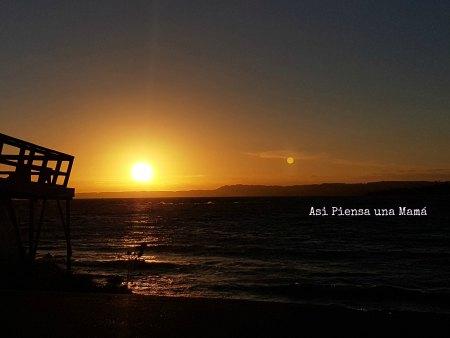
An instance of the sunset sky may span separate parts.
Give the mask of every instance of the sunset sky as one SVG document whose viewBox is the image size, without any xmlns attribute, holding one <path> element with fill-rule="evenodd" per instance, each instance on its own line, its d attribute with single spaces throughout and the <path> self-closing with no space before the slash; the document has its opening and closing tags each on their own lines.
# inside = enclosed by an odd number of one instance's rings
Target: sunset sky
<svg viewBox="0 0 450 338">
<path fill-rule="evenodd" d="M 450 180 L 450 2 L 440 1 L 111 1 L 4 1 L 0 2 L 0 132 L 73 154 L 76 158 L 70 184 L 80 192 L 132 190 L 174 190 L 214 188 L 226 184 L 294 184 L 332 182 L 362 182 L 384 180 Z M 154 179 L 147 182 L 132 181 L 131 168 L 137 162 L 150 163 L 154 171 Z M 293 164 L 286 163 L 289 156 L 295 160 Z"/>
</svg>

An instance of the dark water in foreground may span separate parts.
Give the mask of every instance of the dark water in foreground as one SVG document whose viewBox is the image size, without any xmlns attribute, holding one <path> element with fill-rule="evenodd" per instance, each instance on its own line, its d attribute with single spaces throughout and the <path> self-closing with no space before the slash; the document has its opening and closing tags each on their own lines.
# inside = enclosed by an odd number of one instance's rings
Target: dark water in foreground
<svg viewBox="0 0 450 338">
<path fill-rule="evenodd" d="M 195 297 L 199 296 L 313 303 L 318 304 L 338 304 L 360 309 L 382 309 L 450 312 L 450 225 L 445 199 L 345 198 L 336 199 L 280 198 L 237 198 L 185 199 L 129 199 L 77 200 L 73 201 L 72 230 L 75 271 L 89 272 L 100 279 L 113 275 L 126 276 L 130 265 L 126 260 L 125 251 L 145 241 L 148 246 L 141 260 L 132 267 L 130 284 L 135 293 Z M 382 208 L 394 208 L 397 213 L 399 205 L 420 208 L 427 206 L 428 216 L 413 217 L 401 216 L 373 217 L 313 217 L 308 215 L 311 206 L 332 206 Z M 55 232 L 51 219 L 44 230 L 40 254 L 44 254 L 48 251 L 62 255 L 65 249 L 61 231 Z"/>
</svg>

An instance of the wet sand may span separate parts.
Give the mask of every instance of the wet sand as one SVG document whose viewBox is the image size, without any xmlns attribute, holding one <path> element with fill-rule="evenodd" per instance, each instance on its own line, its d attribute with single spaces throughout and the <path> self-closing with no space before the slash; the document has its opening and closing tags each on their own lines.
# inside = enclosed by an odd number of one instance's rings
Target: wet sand
<svg viewBox="0 0 450 338">
<path fill-rule="evenodd" d="M 397 313 L 365 312 L 330 306 L 312 306 L 308 305 L 213 299 L 160 297 L 118 294 L 68 293 L 54 292 L 0 291 L 0 297 L 3 310 L 1 336 L 6 337 L 205 337 L 356 337 L 414 336 L 419 337 L 447 336 L 450 329 L 450 315 L 443 315 L 407 312 Z"/>
</svg>

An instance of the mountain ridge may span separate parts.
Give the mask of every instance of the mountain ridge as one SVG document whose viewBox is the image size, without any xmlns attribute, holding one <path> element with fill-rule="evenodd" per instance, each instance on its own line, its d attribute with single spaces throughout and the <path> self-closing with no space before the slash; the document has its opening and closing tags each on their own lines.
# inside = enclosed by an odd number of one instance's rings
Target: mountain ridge
<svg viewBox="0 0 450 338">
<path fill-rule="evenodd" d="M 225 185 L 216 189 L 206 190 L 161 191 L 138 191 L 104 192 L 76 193 L 76 198 L 148 198 L 193 197 L 263 197 L 302 196 L 306 197 L 323 196 L 360 196 L 378 194 L 423 194 L 427 193 L 438 194 L 448 193 L 450 190 L 450 181 L 380 181 L 379 182 L 357 183 L 328 183 L 284 186 L 276 185 L 246 185 L 242 184 L 230 185 Z"/>
</svg>

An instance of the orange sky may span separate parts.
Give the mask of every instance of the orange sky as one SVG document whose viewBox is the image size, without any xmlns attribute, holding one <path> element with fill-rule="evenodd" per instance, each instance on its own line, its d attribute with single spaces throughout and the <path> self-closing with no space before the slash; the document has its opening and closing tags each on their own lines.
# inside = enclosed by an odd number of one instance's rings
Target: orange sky
<svg viewBox="0 0 450 338">
<path fill-rule="evenodd" d="M 229 4 L 175 4 L 162 2 L 132 4 L 95 2 L 89 5 L 81 3 L 46 6 L 36 3 L 24 8 L 11 2 L 0 15 L 2 50 L 0 66 L 0 132 L 76 155 L 70 183 L 79 192 L 104 191 L 210 189 L 226 184 L 294 184 L 332 182 L 360 182 L 386 180 L 450 180 L 448 80 L 448 20 L 437 11 L 433 16 L 414 15 L 415 11 L 423 13 L 424 9 L 410 7 L 411 13 L 389 7 L 393 12 L 387 16 L 362 8 L 322 8 L 314 3 L 281 5 L 276 2 L 257 5 Z M 156 178 L 151 182 L 137 184 L 130 179 L 131 166 L 140 160 L 152 163 Z M 285 162 L 289 155 L 296 160 L 292 166 Z"/>
<path fill-rule="evenodd" d="M 344 136 L 335 133 L 327 124 L 311 126 L 301 124 L 292 126 L 281 116 L 268 121 L 252 121 L 237 113 L 227 114 L 229 102 L 218 105 L 208 102 L 206 97 L 183 94 L 187 97 L 152 102 L 145 100 L 140 101 L 136 96 L 98 99 L 88 98 L 84 101 L 45 104 L 41 112 L 29 115 L 21 130 L 17 130 L 12 122 L 6 126 L 6 133 L 73 154 L 76 158 L 70 182 L 80 192 L 105 191 L 207 189 L 227 184 L 278 184 L 282 185 L 329 182 L 361 182 L 383 180 L 399 180 L 448 179 L 448 170 L 436 170 L 432 163 L 426 165 L 410 152 L 402 153 L 401 139 L 396 142 L 393 138 L 388 149 L 370 149 L 365 137 L 350 129 Z M 136 182 L 131 179 L 130 171 L 133 164 L 142 161 L 150 163 L 154 167 L 155 177 L 151 182 Z M 295 159 L 294 165 L 288 165 L 285 159 L 290 156 Z M 31 110 L 27 103 L 19 103 L 23 110 Z M 65 111 L 57 114 L 46 113 L 54 111 Z M 373 139 L 369 142 L 382 142 Z"/>
</svg>

